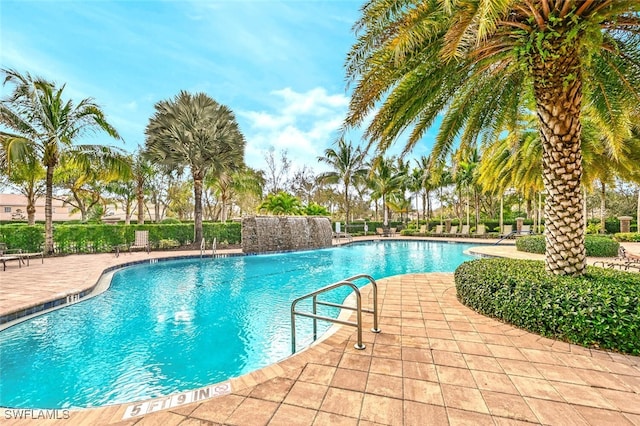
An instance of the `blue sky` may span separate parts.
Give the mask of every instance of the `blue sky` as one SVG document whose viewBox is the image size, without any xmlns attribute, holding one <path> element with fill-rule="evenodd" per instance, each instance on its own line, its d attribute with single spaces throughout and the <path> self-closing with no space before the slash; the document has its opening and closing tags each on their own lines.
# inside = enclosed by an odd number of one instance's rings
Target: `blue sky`
<svg viewBox="0 0 640 426">
<path fill-rule="evenodd" d="M 125 141 L 121 143 L 99 134 L 82 142 L 121 146 L 131 151 L 144 144 L 144 129 L 157 101 L 171 98 L 181 90 L 205 93 L 234 111 L 247 140 L 246 163 L 252 167 L 265 168 L 264 154 L 271 146 L 278 151 L 286 149 L 295 170 L 305 165 L 319 172 L 322 168 L 315 158 L 334 142 L 348 105 L 343 64 L 347 53 L 356 38 L 351 28 L 364 1 L 271 0 L 117 1 L 90 0 L 78 1 L 59 1 L 1 0 L 0 5 L 0 66 L 32 73 L 66 85 L 67 95 L 76 100 L 91 96 L 101 105 Z M 421 144 L 413 151 L 416 156 L 426 154 L 426 144 Z M 356 131 L 351 136 L 355 143 L 362 143 Z M 399 152 L 403 146 L 400 142 L 392 152 Z"/>
</svg>

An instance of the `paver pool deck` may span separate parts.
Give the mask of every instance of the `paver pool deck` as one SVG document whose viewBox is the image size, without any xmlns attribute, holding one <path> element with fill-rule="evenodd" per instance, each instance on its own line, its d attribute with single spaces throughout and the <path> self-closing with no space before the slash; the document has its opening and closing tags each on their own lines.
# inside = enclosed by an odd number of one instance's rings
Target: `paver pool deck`
<svg viewBox="0 0 640 426">
<path fill-rule="evenodd" d="M 587 425 L 640 425 L 640 357 L 590 349 L 541 337 L 476 313 L 457 302 L 452 273 L 426 273 L 399 276 L 378 280 L 381 334 L 364 332 L 365 350 L 354 350 L 355 328 L 338 327 L 335 333 L 304 351 L 276 364 L 231 380 L 232 392 L 227 395 L 122 421 L 127 404 L 71 412 L 69 420 L 41 420 L 36 423 L 95 425 L 100 424 L 175 425 L 228 424 L 233 425 L 448 425 L 513 425 L 522 424 Z M 92 287 L 106 268 L 131 261 L 180 255 L 199 255 L 195 252 L 162 252 L 123 254 L 117 258 L 112 254 L 82 255 L 45 259 L 43 264 L 33 259 L 29 267 L 7 266 L 7 270 L 0 273 L 0 315 Z M 481 247 L 483 254 L 522 256 L 511 246 Z M 3 410 L 3 424 L 24 424 L 24 420 L 6 418 Z M 629 251 L 640 254 L 640 245 L 625 245 Z M 364 301 L 370 301 L 369 289 L 364 289 Z M 371 327 L 370 319 L 365 315 L 366 331 Z"/>
</svg>

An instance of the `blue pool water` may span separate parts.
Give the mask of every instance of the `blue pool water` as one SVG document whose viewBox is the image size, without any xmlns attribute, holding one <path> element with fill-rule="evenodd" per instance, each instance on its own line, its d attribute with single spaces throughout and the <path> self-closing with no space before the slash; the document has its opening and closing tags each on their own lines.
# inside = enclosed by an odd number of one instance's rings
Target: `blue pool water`
<svg viewBox="0 0 640 426">
<path fill-rule="evenodd" d="M 61 408 L 88 407 L 133 401 L 200 387 L 238 376 L 278 361 L 290 355 L 290 305 L 293 299 L 326 285 L 363 272 L 377 278 L 413 272 L 452 271 L 462 262 L 472 257 L 462 254 L 470 245 L 419 241 L 383 241 L 320 250 L 281 254 L 169 261 L 128 267 L 115 273 L 109 290 L 95 298 L 46 314 L 16 325 L 0 333 L 0 406 L 27 408 Z M 310 343 L 310 320 L 301 317 L 298 322 L 298 344 Z M 326 300 L 341 302 L 349 291 L 344 289 Z M 334 310 L 323 312 L 336 316 Z"/>
</svg>

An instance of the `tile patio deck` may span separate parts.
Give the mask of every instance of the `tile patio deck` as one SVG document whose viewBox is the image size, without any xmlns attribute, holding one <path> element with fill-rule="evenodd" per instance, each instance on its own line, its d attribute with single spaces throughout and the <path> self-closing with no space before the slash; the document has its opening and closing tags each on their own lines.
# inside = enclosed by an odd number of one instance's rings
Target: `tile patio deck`
<svg viewBox="0 0 640 426">
<path fill-rule="evenodd" d="M 365 350 L 354 350 L 355 330 L 345 327 L 308 349 L 277 364 L 232 380 L 232 394 L 159 412 L 126 421 L 121 420 L 128 404 L 72 412 L 68 423 L 83 425 L 109 424 L 170 425 L 228 424 L 233 425 L 365 425 L 485 424 L 496 425 L 543 424 L 640 425 L 640 358 L 585 348 L 540 337 L 475 313 L 456 300 L 452 273 L 430 273 L 405 275 L 379 280 L 381 334 L 364 333 Z M 87 255 L 48 259 L 42 264 L 35 262 L 27 268 L 12 268 L 0 274 L 0 314 L 11 308 L 94 285 L 103 269 L 116 264 L 150 257 L 145 252 L 117 257 L 110 255 Z M 152 252 L 151 257 L 176 253 Z M 17 420 L 8 420 L 2 424 L 22 424 Z"/>
</svg>

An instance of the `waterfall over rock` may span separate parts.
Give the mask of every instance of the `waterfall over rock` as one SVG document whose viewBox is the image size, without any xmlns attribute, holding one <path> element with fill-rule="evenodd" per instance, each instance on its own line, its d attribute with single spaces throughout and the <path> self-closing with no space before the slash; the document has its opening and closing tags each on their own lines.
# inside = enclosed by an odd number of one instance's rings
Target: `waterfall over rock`
<svg viewBox="0 0 640 426">
<path fill-rule="evenodd" d="M 242 250 L 246 253 L 257 253 L 281 251 L 310 249 L 328 247 L 332 245 L 332 232 L 330 220 L 326 217 L 288 216 L 255 216 L 243 218 L 242 223 Z"/>
</svg>

